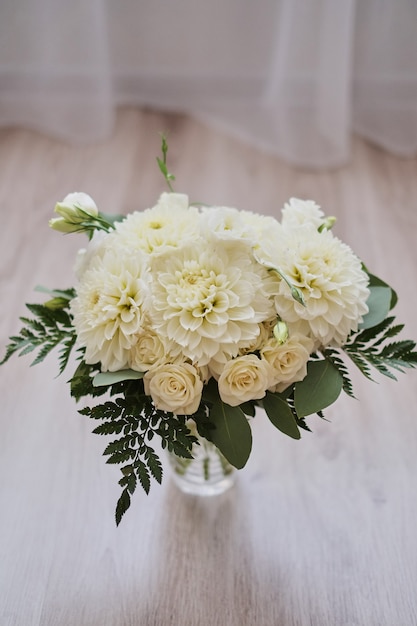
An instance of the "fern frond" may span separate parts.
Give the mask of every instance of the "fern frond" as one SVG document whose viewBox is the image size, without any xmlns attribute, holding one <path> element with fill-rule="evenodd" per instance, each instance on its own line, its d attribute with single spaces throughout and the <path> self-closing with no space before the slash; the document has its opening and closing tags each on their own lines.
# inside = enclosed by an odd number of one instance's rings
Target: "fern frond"
<svg viewBox="0 0 417 626">
<path fill-rule="evenodd" d="M 65 310 L 69 305 L 70 301 L 64 299 L 61 308 L 50 308 L 45 304 L 26 304 L 27 309 L 33 314 L 33 318 L 22 316 L 20 320 L 23 326 L 18 334 L 10 337 L 4 358 L 0 361 L 0 365 L 4 363 L 16 352 L 20 357 L 37 350 L 37 355 L 30 365 L 35 365 L 43 361 L 48 354 L 57 347 L 61 345 L 59 360 L 59 374 L 63 371 L 67 364 L 76 339 L 76 334 L 69 311 Z"/>
<path fill-rule="evenodd" d="M 323 356 L 332 363 L 334 367 L 338 370 L 342 377 L 342 387 L 345 392 L 351 397 L 355 399 L 353 391 L 353 386 L 350 378 L 350 374 L 346 364 L 342 359 L 339 352 L 333 348 L 326 348 L 323 352 Z"/>
<path fill-rule="evenodd" d="M 371 367 L 383 375 L 395 380 L 397 379 L 392 370 L 403 372 L 407 368 L 414 368 L 417 364 L 416 342 L 411 340 L 402 340 L 388 343 L 389 339 L 398 335 L 403 328 L 401 324 L 393 325 L 395 317 L 389 317 L 374 327 L 353 334 L 343 348 L 345 352 L 366 377 L 371 380 Z"/>
<path fill-rule="evenodd" d="M 163 472 L 162 464 L 158 455 L 149 443 L 155 435 L 160 437 L 162 448 L 168 448 L 187 458 L 192 458 L 191 449 L 196 438 L 192 435 L 183 416 L 177 416 L 157 410 L 154 406 L 150 397 L 144 394 L 142 381 L 133 380 L 117 383 L 105 389 L 115 398 L 94 406 L 81 409 L 79 413 L 101 422 L 92 430 L 94 434 L 117 436 L 105 446 L 103 455 L 107 457 L 107 464 L 121 464 L 122 478 L 118 481 L 123 490 L 116 507 L 116 521 L 118 525 L 130 505 L 130 497 L 136 488 L 139 483 L 147 494 L 151 486 L 151 478 L 161 484 Z M 91 377 L 91 367 L 81 361 L 71 382 L 73 396 L 80 391 L 90 393 Z"/>
</svg>

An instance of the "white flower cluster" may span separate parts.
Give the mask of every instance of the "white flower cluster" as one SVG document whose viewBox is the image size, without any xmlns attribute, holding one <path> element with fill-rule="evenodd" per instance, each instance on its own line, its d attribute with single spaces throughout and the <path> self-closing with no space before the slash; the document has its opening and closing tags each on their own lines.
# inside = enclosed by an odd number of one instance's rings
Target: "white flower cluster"
<svg viewBox="0 0 417 626">
<path fill-rule="evenodd" d="M 159 409 L 189 416 L 197 410 L 205 384 L 211 378 L 216 379 L 221 399 L 232 406 L 262 398 L 267 390 L 280 391 L 305 377 L 310 354 L 322 346 L 342 345 L 351 331 L 355 331 L 367 310 L 368 279 L 353 251 L 327 230 L 325 215 L 314 202 L 292 199 L 285 205 L 281 223 L 274 218 L 226 207 L 197 208 L 189 206 L 187 195 L 165 192 L 153 208 L 130 214 L 108 233 L 96 232 L 87 249 L 80 252 L 77 267 L 79 283 L 71 308 L 79 344 L 85 348 L 85 361 L 90 364 L 100 363 L 103 371 L 116 371 L 128 368 L 143 372 L 145 391 Z M 293 298 L 291 284 L 302 294 L 304 304 Z"/>
</svg>

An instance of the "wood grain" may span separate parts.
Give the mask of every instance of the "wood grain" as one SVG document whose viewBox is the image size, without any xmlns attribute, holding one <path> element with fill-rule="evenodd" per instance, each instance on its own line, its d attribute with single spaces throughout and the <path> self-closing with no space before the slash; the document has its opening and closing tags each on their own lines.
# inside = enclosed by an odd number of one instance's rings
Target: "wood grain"
<svg viewBox="0 0 417 626">
<path fill-rule="evenodd" d="M 149 496 L 139 493 L 118 530 L 113 515 L 118 493 L 118 470 L 103 463 L 103 440 L 91 434 L 91 426 L 68 397 L 67 375 L 54 379 L 57 370 L 54 357 L 32 369 L 24 358 L 12 360 L 0 369 L 0 625 L 5 626 L 253 626 L 415 626 L 417 622 L 417 452 L 417 385 L 415 371 L 395 382 L 379 379 L 376 385 L 354 374 L 357 402 L 345 396 L 326 413 L 331 424 L 316 417 L 309 421 L 314 434 L 306 433 L 298 443 L 280 434 L 259 414 L 254 423 L 254 453 L 233 491 L 218 498 L 202 500 L 180 494 L 167 476 L 162 486 L 153 488 Z M 395 286 L 400 296 L 397 318 L 407 324 L 407 336 L 416 338 L 417 160 L 400 160 L 356 139 L 349 167 L 316 173 L 297 169 L 205 127 L 189 118 L 129 109 L 120 112 L 115 135 L 106 143 L 76 148 L 21 129 L 0 131 L 1 291 L 0 345 L 2 352 L 9 336 L 18 330 L 25 301 L 37 301 L 33 286 L 68 287 L 73 283 L 72 264 L 81 239 L 60 236 L 46 227 L 56 201 L 72 190 L 90 192 L 104 212 L 124 212 L 153 205 L 164 184 L 154 161 L 159 152 L 159 131 L 169 131 L 170 167 L 177 177 L 176 188 L 196 200 L 235 206 L 277 216 L 284 201 L 291 196 L 314 198 L 326 212 L 337 216 L 336 233 L 351 245 L 369 268 Z"/>
</svg>

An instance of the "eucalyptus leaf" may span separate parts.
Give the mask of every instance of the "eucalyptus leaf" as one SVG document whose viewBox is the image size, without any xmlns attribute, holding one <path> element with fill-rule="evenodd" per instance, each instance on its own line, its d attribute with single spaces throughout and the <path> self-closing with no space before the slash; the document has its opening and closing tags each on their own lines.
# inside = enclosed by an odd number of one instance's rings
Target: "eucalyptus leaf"
<svg viewBox="0 0 417 626">
<path fill-rule="evenodd" d="M 126 217 L 126 215 L 120 214 L 108 214 L 100 212 L 100 217 L 104 219 L 104 220 L 113 227 L 116 222 L 120 222 L 123 221 Z"/>
<path fill-rule="evenodd" d="M 210 421 L 215 425 L 214 429 L 210 431 L 210 436 L 211 440 L 217 447 L 231 464 L 238 469 L 243 468 L 248 460 L 252 446 L 252 435 L 250 427 L 246 417 L 244 413 L 240 407 L 231 407 L 220 400 L 212 406 L 210 413 Z"/>
<path fill-rule="evenodd" d="M 367 271 L 369 278 L 369 286 L 380 286 L 389 288 L 391 291 L 391 298 L 390 309 L 393 309 L 397 303 L 398 302 L 398 298 L 397 294 L 393 288 L 383 280 Z"/>
<path fill-rule="evenodd" d="M 319 412 L 335 402 L 341 392 L 343 385 L 343 378 L 339 371 L 327 360 L 310 361 L 307 366 L 307 375 L 302 381 L 295 383 L 294 401 L 296 412 L 299 417 L 304 417 L 311 414 Z"/>
<path fill-rule="evenodd" d="M 293 414 L 289 406 L 285 400 L 277 394 L 267 392 L 267 393 L 263 400 L 263 405 L 267 415 L 272 424 L 283 433 L 295 439 L 300 439 L 301 435 Z"/>
<path fill-rule="evenodd" d="M 369 310 L 367 314 L 363 317 L 363 321 L 358 325 L 361 330 L 374 327 L 384 320 L 387 316 L 391 308 L 392 292 L 391 288 L 389 286 L 375 285 L 370 285 L 370 294 L 368 298 L 367 303 Z"/>
<path fill-rule="evenodd" d="M 71 289 L 63 290 L 50 289 L 38 284 L 35 288 L 35 291 L 51 295 L 55 298 L 63 298 L 68 301 L 75 297 L 75 290 Z"/>
<path fill-rule="evenodd" d="M 105 386 L 109 386 L 123 381 L 130 380 L 137 380 L 143 378 L 144 373 L 129 369 L 125 369 L 114 372 L 101 372 L 96 375 L 93 380 L 93 386 L 96 387 Z"/>
</svg>

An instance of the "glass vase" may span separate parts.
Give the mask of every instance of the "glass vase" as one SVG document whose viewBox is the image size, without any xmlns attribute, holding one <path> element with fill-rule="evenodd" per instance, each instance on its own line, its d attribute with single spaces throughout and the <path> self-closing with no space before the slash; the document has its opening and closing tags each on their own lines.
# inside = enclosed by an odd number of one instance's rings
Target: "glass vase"
<svg viewBox="0 0 417 626">
<path fill-rule="evenodd" d="M 211 496 L 220 494 L 231 488 L 234 484 L 237 470 L 230 464 L 214 444 L 201 437 L 194 430 L 193 434 L 197 437 L 199 444 L 194 444 L 192 448 L 192 454 L 194 458 L 191 459 L 180 457 L 171 452 L 168 455 L 174 481 L 180 490 L 189 494 L 204 496 Z"/>
</svg>

